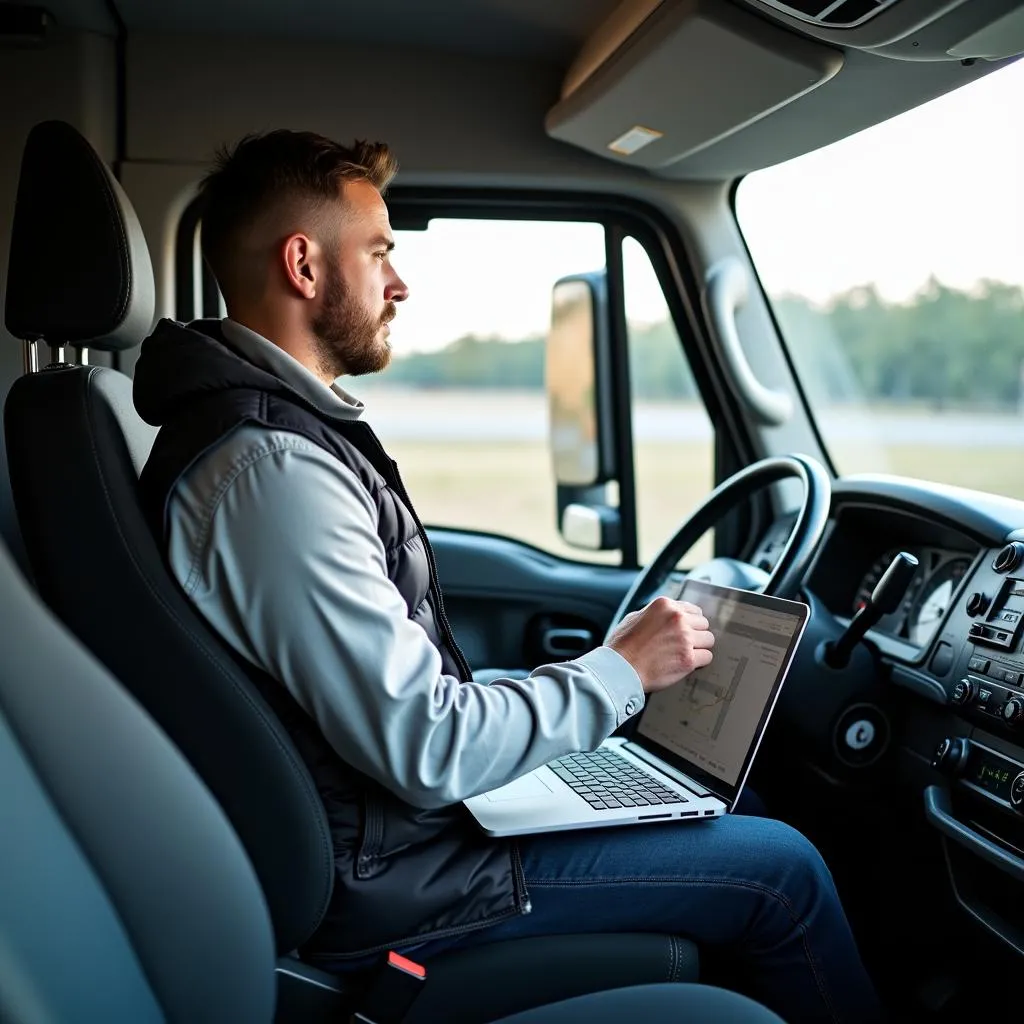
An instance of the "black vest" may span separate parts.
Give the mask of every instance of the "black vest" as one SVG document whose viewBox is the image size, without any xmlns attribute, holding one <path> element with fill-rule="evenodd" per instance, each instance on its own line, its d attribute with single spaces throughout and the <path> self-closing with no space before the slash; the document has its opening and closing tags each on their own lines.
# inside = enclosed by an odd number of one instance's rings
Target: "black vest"
<svg viewBox="0 0 1024 1024">
<path fill-rule="evenodd" d="M 277 680 L 237 659 L 286 727 L 317 784 L 331 826 L 335 855 L 335 887 L 327 916 L 304 952 L 309 958 L 342 959 L 484 927 L 524 911 L 529 906 L 515 845 L 483 836 L 461 804 L 431 811 L 414 807 L 352 767 L 325 741 L 318 727 Z M 355 474 L 371 496 L 378 512 L 378 532 L 386 553 L 387 572 L 406 602 L 410 619 L 418 623 L 440 652 L 444 672 L 469 681 L 470 673 L 445 617 L 432 552 L 396 468 L 369 426 L 361 422 L 337 420 L 318 410 L 281 382 L 230 352 L 219 339 L 219 325 L 212 321 L 186 328 L 165 321 L 144 345 L 136 372 L 136 403 L 151 423 L 154 405 L 162 409 L 159 434 L 140 480 L 143 503 L 161 545 L 166 541 L 166 509 L 176 484 L 189 467 L 243 423 L 300 434 L 330 453 Z M 184 388 L 166 379 L 187 360 Z"/>
</svg>

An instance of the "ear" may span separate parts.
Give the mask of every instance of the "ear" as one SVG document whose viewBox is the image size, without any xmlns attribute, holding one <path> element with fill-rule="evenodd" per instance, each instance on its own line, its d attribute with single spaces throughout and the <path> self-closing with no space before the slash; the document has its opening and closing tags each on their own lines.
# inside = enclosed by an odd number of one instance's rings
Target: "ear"
<svg viewBox="0 0 1024 1024">
<path fill-rule="evenodd" d="M 286 282 L 298 295 L 306 299 L 313 299 L 316 295 L 318 280 L 317 256 L 319 249 L 316 243 L 305 234 L 297 233 L 287 237 L 282 246 L 281 253 Z"/>
</svg>

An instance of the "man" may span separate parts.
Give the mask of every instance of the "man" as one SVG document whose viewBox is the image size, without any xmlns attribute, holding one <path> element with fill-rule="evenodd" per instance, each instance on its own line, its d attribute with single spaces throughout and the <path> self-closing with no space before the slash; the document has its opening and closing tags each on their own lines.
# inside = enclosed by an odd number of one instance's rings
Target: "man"
<svg viewBox="0 0 1024 1024">
<path fill-rule="evenodd" d="M 516 842 L 483 837 L 460 803 L 466 796 L 497 787 L 560 755 L 593 748 L 643 706 L 645 694 L 670 686 L 712 658 L 713 637 L 699 608 L 661 598 L 623 622 L 608 644 L 573 662 L 539 668 L 527 679 L 475 684 L 447 624 L 430 550 L 395 466 L 362 418 L 363 408 L 335 380 L 382 370 L 390 359 L 389 324 L 408 291 L 391 264 L 392 235 L 382 194 L 397 169 L 386 145 L 358 143 L 351 150 L 316 135 L 280 131 L 244 139 L 203 181 L 203 251 L 225 297 L 229 318 L 183 326 L 163 320 L 143 346 L 134 381 L 137 410 L 162 429 L 142 478 L 143 495 L 178 582 L 278 711 L 314 775 L 331 823 L 336 855 L 335 900 L 306 955 L 339 971 L 391 947 L 427 955 L 442 948 L 559 931 L 656 931 L 690 935 L 707 948 L 726 949 L 749 976 L 749 992 L 790 1020 L 872 1020 L 877 1009 L 830 876 L 815 849 L 780 822 L 734 815 L 709 823 L 531 836 Z"/>
</svg>

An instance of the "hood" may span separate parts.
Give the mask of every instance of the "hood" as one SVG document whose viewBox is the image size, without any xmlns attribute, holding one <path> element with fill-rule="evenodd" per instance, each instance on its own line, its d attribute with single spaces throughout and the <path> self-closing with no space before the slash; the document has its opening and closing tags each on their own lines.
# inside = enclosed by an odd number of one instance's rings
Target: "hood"
<svg viewBox="0 0 1024 1024">
<path fill-rule="evenodd" d="M 160 426 L 172 418 L 177 409 L 206 393 L 239 388 L 280 394 L 306 408 L 312 408 L 309 402 L 282 380 L 242 358 L 223 343 L 220 320 L 199 320 L 185 325 L 163 318 L 142 345 L 134 373 L 133 400 L 139 414 L 149 425 Z"/>
</svg>

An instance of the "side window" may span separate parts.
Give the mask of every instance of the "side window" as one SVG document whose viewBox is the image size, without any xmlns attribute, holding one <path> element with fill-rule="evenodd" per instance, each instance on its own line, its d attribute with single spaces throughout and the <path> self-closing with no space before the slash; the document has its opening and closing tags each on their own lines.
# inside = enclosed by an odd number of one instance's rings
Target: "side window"
<svg viewBox="0 0 1024 1024">
<path fill-rule="evenodd" d="M 636 239 L 627 236 L 623 245 L 623 278 L 630 360 L 632 427 L 634 448 L 639 561 L 643 564 L 649 561 L 714 487 L 714 433 L 648 253 Z M 692 550 L 685 561 L 689 566 L 712 556 L 713 537 L 710 531 Z"/>
<path fill-rule="evenodd" d="M 366 403 L 367 416 L 397 462 L 422 520 L 429 525 L 480 530 L 508 536 L 568 557 L 615 564 L 619 552 L 590 552 L 567 546 L 557 529 L 555 486 L 548 443 L 548 414 L 545 390 L 545 340 L 550 327 L 553 284 L 564 276 L 605 267 L 605 231 L 601 224 L 581 222 L 479 220 L 435 218 L 425 230 L 396 230 L 393 264 L 411 291 L 392 326 L 393 364 L 381 374 L 348 382 L 345 386 Z"/>
<path fill-rule="evenodd" d="M 549 406 L 545 380 L 548 335 L 552 324 L 552 295 L 555 283 L 570 276 L 602 276 L 606 268 L 606 229 L 601 223 L 578 221 L 433 218 L 423 230 L 396 230 L 393 264 L 411 292 L 391 326 L 392 363 L 383 373 L 345 380 L 344 387 L 365 402 L 367 418 L 397 462 L 421 519 L 430 526 L 475 530 L 507 536 L 572 559 L 620 565 L 623 552 L 569 546 L 559 528 L 559 502 L 549 441 Z M 639 241 L 627 236 L 621 250 L 629 352 L 639 562 L 647 563 L 713 486 L 714 436 L 650 258 Z M 199 256 L 197 214 L 190 207 L 178 227 L 175 312 L 180 320 L 226 315 L 219 289 Z M 686 563 L 711 555 L 710 534 L 691 553 Z M 612 481 L 600 499 L 613 509 L 618 503 L 618 484 Z M 570 358 L 568 372 L 582 374 L 584 366 Z"/>
</svg>

